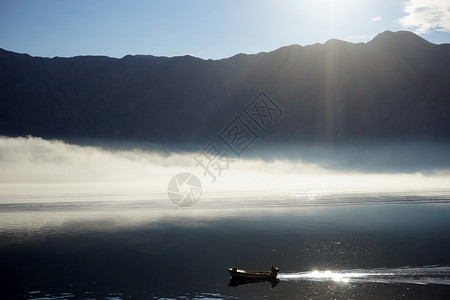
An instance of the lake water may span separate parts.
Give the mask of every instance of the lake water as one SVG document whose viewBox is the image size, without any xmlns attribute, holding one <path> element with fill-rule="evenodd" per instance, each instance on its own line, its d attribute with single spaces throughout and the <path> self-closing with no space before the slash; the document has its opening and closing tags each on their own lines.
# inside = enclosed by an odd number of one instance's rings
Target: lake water
<svg viewBox="0 0 450 300">
<path fill-rule="evenodd" d="M 128 193 L 118 194 L 95 193 L 89 194 L 43 194 L 39 195 L 3 194 L 0 198 L 0 298 L 7 299 L 292 299 L 449 299 L 450 292 L 450 191 L 376 194 L 330 194 L 324 193 L 293 195 L 225 195 L 202 199 L 195 206 L 186 208 L 174 207 L 167 197 Z M 231 286 L 227 268 L 233 266 L 250 269 L 269 269 L 273 265 L 280 269 L 279 282 L 259 282 Z"/>
</svg>

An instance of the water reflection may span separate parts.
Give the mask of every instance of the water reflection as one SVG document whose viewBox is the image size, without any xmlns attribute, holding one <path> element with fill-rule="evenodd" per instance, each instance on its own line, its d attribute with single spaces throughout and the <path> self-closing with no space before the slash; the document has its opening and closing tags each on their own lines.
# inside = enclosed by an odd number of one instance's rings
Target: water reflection
<svg viewBox="0 0 450 300">
<path fill-rule="evenodd" d="M 290 273 L 281 274 L 277 277 L 283 281 L 318 281 L 322 282 L 331 281 L 343 283 L 355 282 L 370 283 L 394 283 L 417 284 L 427 284 L 450 285 L 450 267 L 446 266 L 439 266 L 434 266 L 414 267 L 392 268 L 360 269 L 336 271 L 327 270 L 325 271 L 321 271 L 315 270 L 310 272 Z"/>
<path fill-rule="evenodd" d="M 322 204 L 313 206 L 304 204 L 306 200 L 280 198 L 269 206 L 259 207 L 260 199 L 235 199 L 230 202 L 204 203 L 191 209 L 149 207 L 144 203 L 100 203 L 96 205 L 69 203 L 0 205 L 0 299 L 47 298 L 105 299 L 200 298 L 270 298 L 287 299 L 299 297 L 318 299 L 347 298 L 399 298 L 400 292 L 408 296 L 438 299 L 448 296 L 449 277 L 450 217 L 449 197 L 441 200 L 427 196 L 412 198 L 410 205 L 405 197 L 379 197 L 373 195 L 362 198 L 318 198 Z M 274 282 L 229 282 L 228 265 L 237 265 L 255 269 L 265 268 L 267 264 L 276 265 L 285 272 Z M 415 268 L 390 268 L 396 266 L 425 266 L 431 264 L 435 266 Z"/>
</svg>

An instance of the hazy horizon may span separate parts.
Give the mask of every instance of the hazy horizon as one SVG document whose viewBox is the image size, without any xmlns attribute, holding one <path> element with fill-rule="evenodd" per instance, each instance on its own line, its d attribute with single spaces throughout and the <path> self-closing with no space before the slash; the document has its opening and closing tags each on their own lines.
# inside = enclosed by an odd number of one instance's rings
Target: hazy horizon
<svg viewBox="0 0 450 300">
<path fill-rule="evenodd" d="M 150 195 L 155 194 L 163 198 L 167 197 L 167 185 L 172 176 L 181 173 L 191 173 L 197 176 L 202 184 L 204 198 L 213 197 L 218 193 L 227 193 L 250 192 L 274 195 L 285 194 L 357 193 L 398 192 L 437 190 L 447 190 L 450 177 L 449 165 L 439 166 L 432 164 L 427 168 L 414 170 L 410 165 L 410 170 L 388 170 L 389 161 L 385 162 L 385 169 L 376 170 L 347 167 L 343 168 L 334 160 L 343 159 L 342 154 L 333 156 L 333 152 L 329 151 L 302 160 L 302 148 L 297 149 L 297 158 L 283 156 L 278 153 L 276 157 L 270 157 L 270 149 L 264 158 L 251 155 L 245 158 L 230 155 L 229 166 L 220 173 L 214 171 L 216 176 L 216 182 L 196 164 L 195 157 L 200 155 L 201 148 L 193 152 L 174 152 L 166 147 L 166 151 L 134 148 L 126 149 L 103 148 L 96 146 L 83 146 L 67 143 L 61 140 L 47 140 L 36 137 L 0 137 L 0 166 L 3 171 L 0 175 L 0 183 L 3 187 L 3 194 L 8 193 L 26 192 L 26 186 L 35 188 L 40 185 L 46 189 L 52 187 L 58 191 L 86 193 L 90 191 L 114 192 L 137 191 Z M 380 153 L 373 149 L 372 156 L 377 155 L 380 163 L 389 151 L 389 147 Z M 323 156 L 322 161 L 334 161 L 334 168 L 319 160 Z M 254 148 L 264 153 L 264 147 L 255 144 Z M 408 162 L 423 167 L 419 162 L 415 162 L 414 157 Z M 347 158 L 356 156 L 354 152 L 350 152 Z M 420 153 L 428 151 L 426 147 Z M 319 153 L 316 147 L 313 152 Z M 323 146 L 322 152 L 328 148 Z"/>
</svg>

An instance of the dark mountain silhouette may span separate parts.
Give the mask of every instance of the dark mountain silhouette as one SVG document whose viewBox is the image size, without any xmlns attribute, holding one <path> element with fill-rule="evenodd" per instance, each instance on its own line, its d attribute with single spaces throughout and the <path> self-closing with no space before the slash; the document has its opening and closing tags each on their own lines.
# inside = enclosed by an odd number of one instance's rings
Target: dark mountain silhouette
<svg viewBox="0 0 450 300">
<path fill-rule="evenodd" d="M 365 140 L 391 140 L 399 138 L 417 140 L 450 140 L 450 44 L 435 45 L 410 32 L 394 32 L 386 31 L 367 43 L 354 44 L 336 40 L 304 47 L 296 45 L 284 47 L 271 52 L 252 55 L 239 54 L 223 60 L 204 60 L 189 56 L 178 57 L 126 56 L 121 59 L 96 56 L 84 56 L 69 58 L 42 58 L 0 50 L 0 134 L 12 136 L 29 134 L 49 138 L 89 138 L 138 140 L 164 143 L 203 142 L 216 136 L 225 125 L 242 113 L 243 108 L 263 89 L 284 109 L 284 114 L 267 133 L 264 140 L 272 143 L 323 142 L 329 143 Z"/>
</svg>

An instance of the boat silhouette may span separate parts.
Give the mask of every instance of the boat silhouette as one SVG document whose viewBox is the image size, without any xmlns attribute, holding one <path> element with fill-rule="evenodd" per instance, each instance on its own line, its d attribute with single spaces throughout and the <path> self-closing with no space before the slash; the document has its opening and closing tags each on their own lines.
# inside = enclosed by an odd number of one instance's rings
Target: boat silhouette
<svg viewBox="0 0 450 300">
<path fill-rule="evenodd" d="M 239 285 L 254 283 L 263 282 L 270 282 L 272 288 L 276 286 L 279 282 L 277 275 L 279 271 L 278 268 L 272 267 L 270 271 L 259 271 L 239 269 L 234 267 L 232 268 L 228 268 L 231 277 L 229 285 L 235 287 Z"/>
</svg>

